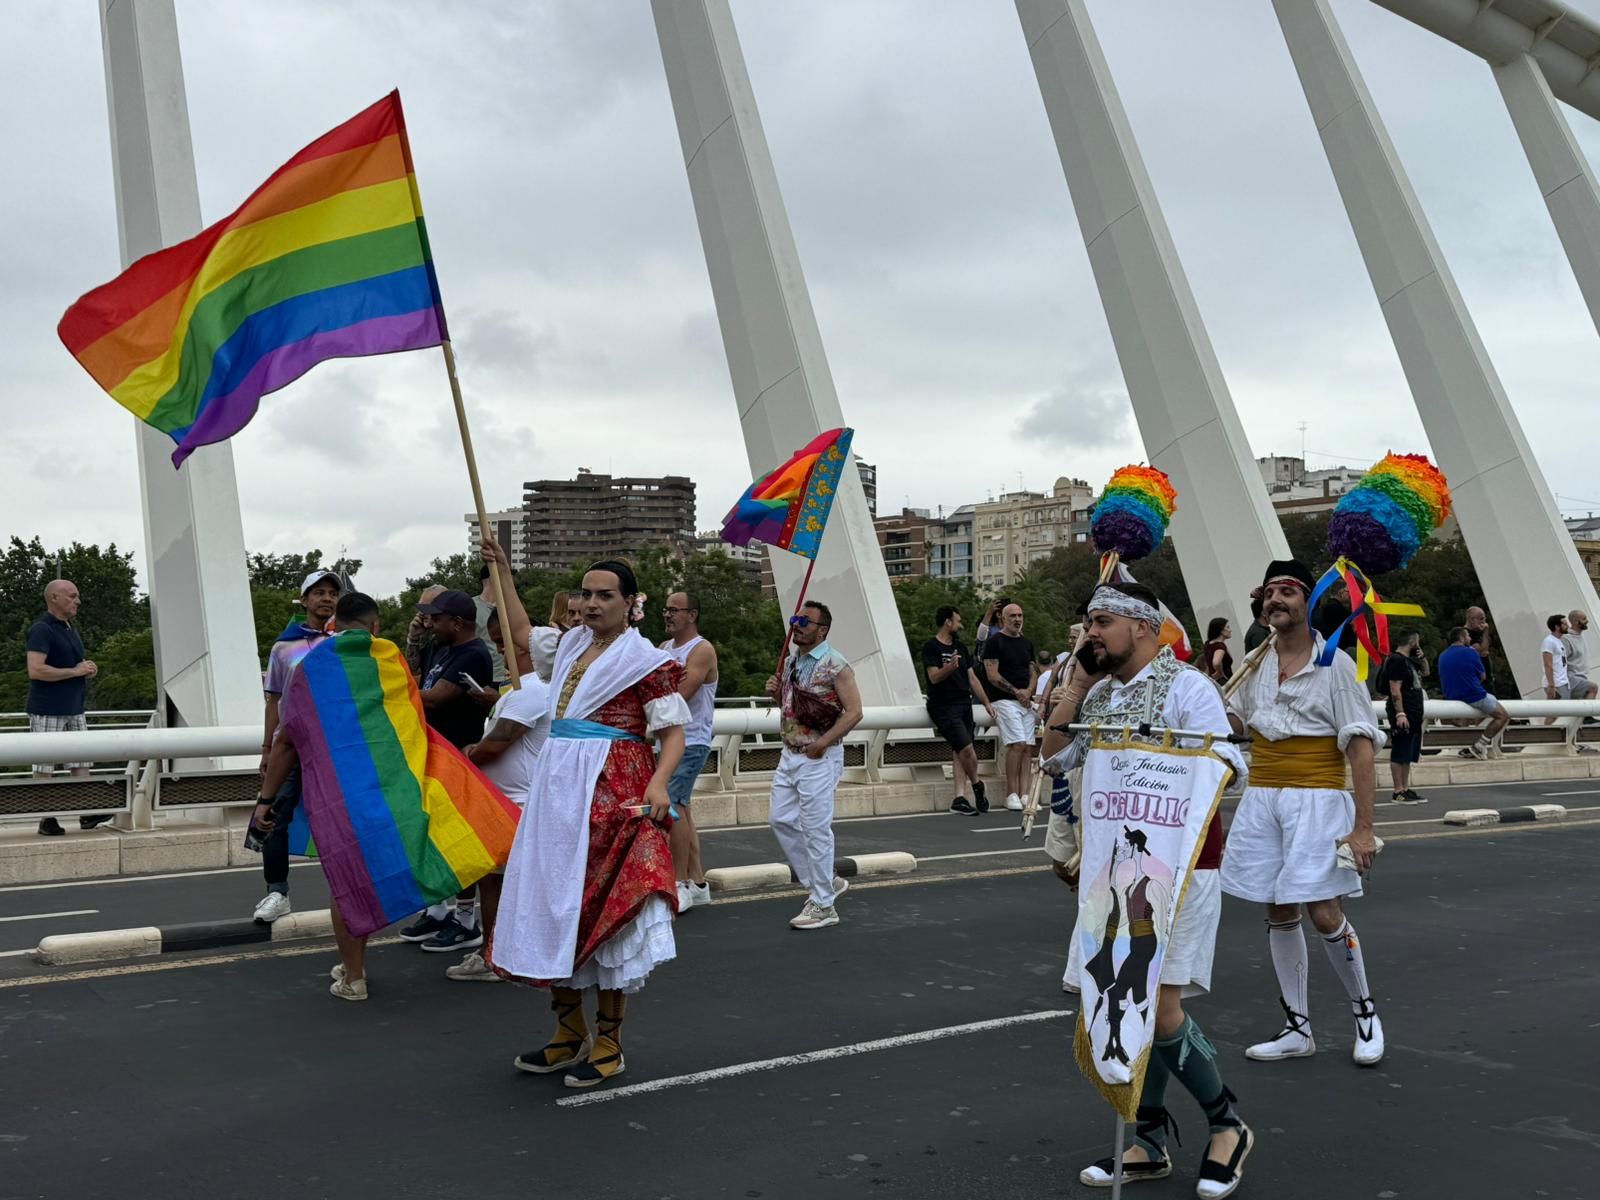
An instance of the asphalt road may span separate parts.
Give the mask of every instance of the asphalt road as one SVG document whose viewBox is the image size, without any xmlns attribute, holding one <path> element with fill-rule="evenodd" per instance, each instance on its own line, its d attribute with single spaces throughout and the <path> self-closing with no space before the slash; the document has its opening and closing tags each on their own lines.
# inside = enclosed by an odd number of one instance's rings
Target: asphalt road
<svg viewBox="0 0 1600 1200">
<path fill-rule="evenodd" d="M 580 1094 L 510 1069 L 514 1054 L 544 1042 L 549 1019 L 542 994 L 508 984 L 458 985 L 441 977 L 448 958 L 393 944 L 372 950 L 370 1002 L 343 1004 L 325 994 L 331 949 L 313 945 L 0 978 L 0 1200 L 16 1197 L 529 1197 L 1022 1197 L 1100 1195 L 1076 1184 L 1077 1169 L 1107 1151 L 1112 1119 L 1069 1060 L 1073 999 L 1058 991 L 1072 896 L 1032 856 L 963 861 L 967 874 L 859 882 L 841 902 L 843 925 L 808 935 L 787 930 L 795 896 L 726 899 L 679 922 L 679 955 L 634 1002 L 625 1034 L 629 1071 L 607 1091 Z M 1415 826 L 1385 852 L 1366 898 L 1352 906 L 1388 1034 L 1389 1056 L 1376 1071 L 1351 1065 L 1348 1009 L 1320 955 L 1312 960 L 1312 1009 L 1322 1049 L 1315 1058 L 1274 1065 L 1244 1061 L 1243 1046 L 1276 1030 L 1279 1012 L 1258 911 L 1230 901 L 1219 938 L 1214 995 L 1193 1005 L 1260 1140 L 1239 1196 L 1309 1199 L 1600 1196 L 1600 1114 L 1594 1077 L 1600 974 L 1591 945 L 1600 824 L 1510 826 L 1452 836 Z M 1185 1135 L 1174 1179 L 1141 1187 L 1138 1196 L 1190 1196 L 1205 1129 L 1193 1103 L 1176 1091 L 1170 1099 Z M 729 1067 L 743 1072 L 699 1081 L 682 1076 Z"/>
<path fill-rule="evenodd" d="M 258 868 L 250 867 L 168 876 L 134 876 L 0 889 L 0 979 L 29 974 L 37 969 L 28 954 L 45 935 L 249 916 L 264 890 Z M 836 826 L 837 853 L 842 856 L 883 851 L 908 851 L 918 856 L 921 875 L 1027 864 L 1042 851 L 1044 820 L 1040 820 L 1029 843 L 1021 841 L 1018 815 L 998 807 L 982 818 L 949 813 L 840 821 Z M 1551 801 L 1568 805 L 1574 820 L 1600 816 L 1600 780 L 1456 787 L 1434 789 L 1426 806 L 1395 806 L 1382 802 L 1388 791 L 1381 791 L 1378 818 L 1383 838 L 1436 829 L 1444 810 L 1461 807 L 1498 807 Z M 706 865 L 721 866 L 783 861 L 770 831 L 765 825 L 708 830 L 702 837 Z M 291 898 L 297 909 L 324 909 L 329 901 L 321 871 L 313 864 L 296 863 L 291 872 Z M 117 836 L 73 831 L 68 836 Z"/>
</svg>

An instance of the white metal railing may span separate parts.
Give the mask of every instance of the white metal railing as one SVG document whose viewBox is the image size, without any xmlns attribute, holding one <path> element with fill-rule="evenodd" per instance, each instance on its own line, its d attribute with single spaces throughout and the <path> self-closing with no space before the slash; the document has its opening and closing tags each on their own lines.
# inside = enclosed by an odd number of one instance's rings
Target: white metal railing
<svg viewBox="0 0 1600 1200">
<path fill-rule="evenodd" d="M 0 766 L 71 760 L 122 761 L 155 759 L 257 756 L 260 745 L 260 724 L 229 726 L 194 726 L 171 728 L 92 728 L 82 733 L 0 733 Z M 1565 718 L 1570 741 L 1583 717 L 1600 718 L 1600 701 L 1504 701 L 1504 706 L 1513 719 Z M 775 708 L 719 709 L 712 718 L 715 735 L 738 736 L 772 735 L 778 733 L 779 715 Z M 868 707 L 856 733 L 928 731 L 932 726 L 922 705 Z M 1440 721 L 1483 720 L 1483 716 L 1465 703 L 1428 700 L 1425 709 L 1426 718 Z M 973 709 L 979 727 L 990 724 L 986 711 Z M 1383 704 L 1374 702 L 1374 713 L 1382 713 Z M 852 734 L 852 740 L 867 740 Z"/>
<path fill-rule="evenodd" d="M 176 759 L 254 758 L 259 750 L 260 725 L 159 728 L 96 727 L 80 733 L 0 733 L 0 770 L 33 762 L 91 761 L 127 763 L 119 772 L 131 777 L 135 825 L 148 826 L 151 802 L 160 785 L 162 763 Z M 930 780 L 943 775 L 945 757 L 935 751 L 927 757 L 885 763 L 885 748 L 925 747 L 938 743 L 923 705 L 869 707 L 847 744 L 861 747 L 859 764 L 847 768 L 846 778 L 858 782 L 879 782 L 889 771 L 894 777 Z M 739 778 L 740 748 L 749 740 L 770 751 L 773 742 L 757 740 L 778 734 L 780 715 L 770 706 L 718 708 L 712 720 L 719 768 L 707 785 L 733 791 Z M 1555 701 L 1503 701 L 1512 718 L 1536 721 L 1552 717 L 1559 721 L 1561 742 L 1548 744 L 1556 752 L 1570 752 L 1581 731 L 1584 717 L 1600 718 L 1600 701 Z M 1484 716 L 1464 703 L 1428 700 L 1424 708 L 1428 721 L 1482 724 Z M 990 725 L 986 711 L 973 709 L 979 727 Z M 32 781 L 18 779 L 12 786 L 27 787 Z M 1374 713 L 1381 716 L 1383 704 L 1374 701 Z"/>
<path fill-rule="evenodd" d="M 87 710 L 84 715 L 88 728 L 94 730 L 121 729 L 144 729 L 149 727 L 155 715 L 154 710 Z M 0 712 L 0 736 L 29 732 L 29 714 L 25 712 Z M 15 764 L 0 762 L 0 783 L 9 778 L 25 777 L 30 774 L 31 761 Z M 91 767 L 91 775 L 102 778 L 123 774 L 126 768 L 119 760 Z M 87 761 L 80 757 L 54 761 Z"/>
</svg>

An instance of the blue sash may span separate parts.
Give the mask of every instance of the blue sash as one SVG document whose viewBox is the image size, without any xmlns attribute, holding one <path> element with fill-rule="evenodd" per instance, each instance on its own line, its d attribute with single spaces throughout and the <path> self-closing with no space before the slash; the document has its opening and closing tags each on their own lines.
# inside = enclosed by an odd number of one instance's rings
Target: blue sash
<svg viewBox="0 0 1600 1200">
<path fill-rule="evenodd" d="M 601 739 L 615 741 L 644 742 L 643 738 L 623 730 L 600 723 L 579 719 L 560 718 L 552 721 L 550 732 L 550 738 L 586 740 Z"/>
<path fill-rule="evenodd" d="M 628 732 L 602 723 L 579 719 L 560 718 L 552 721 L 550 735 L 552 739 L 621 741 L 643 743 L 644 739 Z M 669 810 L 672 819 L 677 820 L 680 815 L 675 804 Z"/>
</svg>

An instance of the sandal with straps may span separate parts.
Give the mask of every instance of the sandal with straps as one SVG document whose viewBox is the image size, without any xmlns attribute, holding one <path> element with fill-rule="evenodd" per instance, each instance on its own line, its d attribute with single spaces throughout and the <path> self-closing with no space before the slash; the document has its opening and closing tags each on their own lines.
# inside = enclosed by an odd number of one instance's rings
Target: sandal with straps
<svg viewBox="0 0 1600 1200">
<path fill-rule="evenodd" d="M 1164 1107 L 1140 1107 L 1136 1113 L 1135 1143 L 1143 1142 L 1143 1148 L 1148 1151 L 1158 1145 L 1148 1136 L 1158 1130 L 1168 1130 L 1181 1147 L 1181 1140 L 1177 1125 Z M 1171 1159 L 1162 1149 L 1161 1157 L 1142 1162 L 1123 1160 L 1122 1177 L 1124 1183 L 1161 1179 L 1170 1175 L 1173 1168 Z M 1116 1161 L 1113 1155 L 1097 1161 L 1081 1171 L 1079 1177 L 1081 1183 L 1090 1187 L 1110 1187 L 1114 1185 Z"/>
<path fill-rule="evenodd" d="M 580 1063 L 566 1075 L 564 1082 L 568 1088 L 591 1088 L 625 1072 L 625 1063 L 621 1047 L 615 1036 L 622 1024 L 622 1019 L 600 1015 L 597 1022 L 599 1028 L 593 1047 L 586 1060 Z M 594 1053 L 605 1048 L 605 1053 Z"/>
<path fill-rule="evenodd" d="M 536 1074 L 550 1074 L 584 1062 L 591 1054 L 595 1041 L 583 1019 L 581 994 L 575 1002 L 552 1004 L 558 1019 L 558 1034 L 569 1035 L 555 1038 L 542 1048 L 519 1055 L 514 1061 L 515 1069 Z M 568 1020 L 576 1012 L 580 1022 L 577 1027 L 567 1024 Z"/>
<path fill-rule="evenodd" d="M 1208 1157 L 1202 1159 L 1196 1185 L 1196 1196 L 1203 1200 L 1222 1200 L 1235 1192 L 1242 1181 L 1242 1168 L 1245 1159 L 1253 1148 L 1254 1138 L 1251 1129 L 1240 1120 L 1235 1125 L 1239 1134 L 1239 1139 L 1227 1162 L 1223 1164 Z"/>
</svg>

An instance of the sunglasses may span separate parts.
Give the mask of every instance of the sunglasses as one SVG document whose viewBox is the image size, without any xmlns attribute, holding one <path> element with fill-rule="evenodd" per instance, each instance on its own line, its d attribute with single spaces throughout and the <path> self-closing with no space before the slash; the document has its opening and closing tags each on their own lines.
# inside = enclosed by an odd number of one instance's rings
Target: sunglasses
<svg viewBox="0 0 1600 1200">
<path fill-rule="evenodd" d="M 811 618 L 803 615 L 797 615 L 790 618 L 789 624 L 793 628 L 800 629 L 804 629 L 810 626 L 813 622 Z"/>
<path fill-rule="evenodd" d="M 663 615 L 675 615 L 681 613 L 687 613 L 693 609 L 668 606 L 662 609 Z"/>
</svg>

